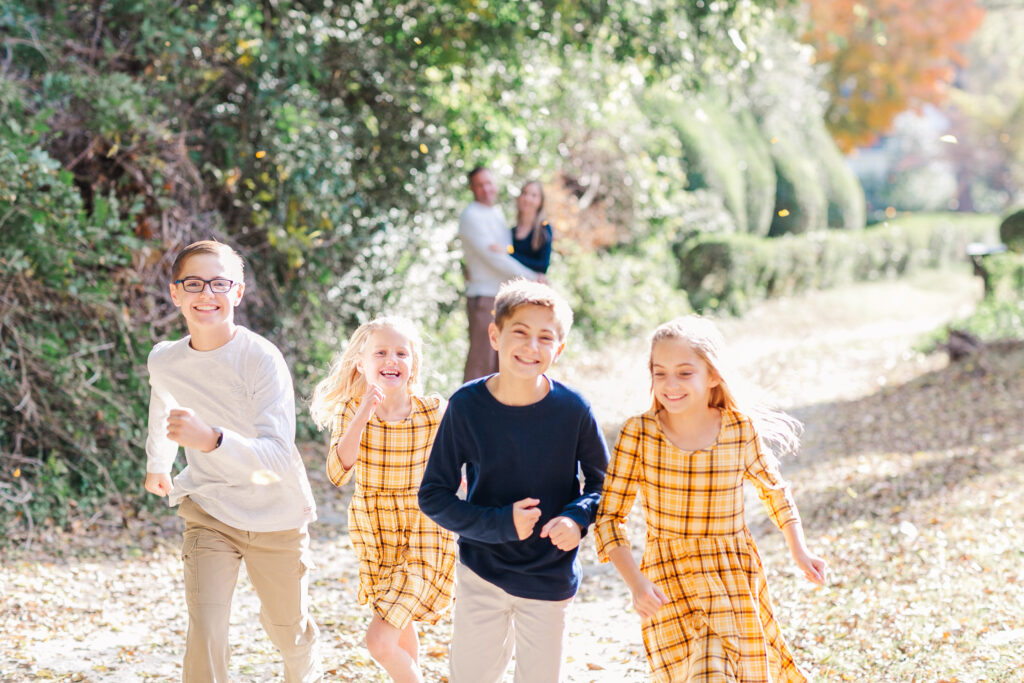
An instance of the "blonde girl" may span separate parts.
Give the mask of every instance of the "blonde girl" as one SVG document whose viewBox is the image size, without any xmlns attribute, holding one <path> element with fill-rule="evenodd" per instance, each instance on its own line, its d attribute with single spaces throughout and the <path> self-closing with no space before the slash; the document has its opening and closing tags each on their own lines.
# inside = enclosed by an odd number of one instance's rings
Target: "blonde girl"
<svg viewBox="0 0 1024 683">
<path fill-rule="evenodd" d="M 797 507 L 781 474 L 775 454 L 797 449 L 800 424 L 784 413 L 743 407 L 737 400 L 721 355 L 722 339 L 712 322 L 698 316 L 686 316 L 658 326 L 652 338 L 649 366 L 652 382 L 651 410 L 627 420 L 620 433 L 606 478 L 594 533 L 602 562 L 610 559 L 629 587 L 635 609 L 642 618 L 643 637 L 649 663 L 657 681 L 741 681 L 745 683 L 806 680 L 787 647 L 776 623 L 759 554 L 744 520 L 743 481 L 751 481 L 786 540 L 794 560 L 810 581 L 823 584 L 826 564 L 806 547 Z M 637 566 L 624 531 L 625 520 L 639 490 L 648 533 L 641 564 Z"/>
<path fill-rule="evenodd" d="M 446 404 L 441 397 L 416 393 L 421 359 L 421 341 L 413 324 L 402 317 L 381 317 L 359 327 L 314 393 L 310 411 L 319 428 L 333 425 L 327 460 L 327 476 L 339 487 L 356 474 L 355 488 L 348 512 L 349 533 L 359 560 L 359 603 L 372 605 L 374 614 L 366 635 L 367 649 L 394 681 L 420 683 L 423 679 L 418 657 L 418 639 L 414 621 L 436 623 L 449 608 L 453 592 L 455 548 L 453 535 L 435 524 L 418 510 L 417 490 Z"/>
</svg>

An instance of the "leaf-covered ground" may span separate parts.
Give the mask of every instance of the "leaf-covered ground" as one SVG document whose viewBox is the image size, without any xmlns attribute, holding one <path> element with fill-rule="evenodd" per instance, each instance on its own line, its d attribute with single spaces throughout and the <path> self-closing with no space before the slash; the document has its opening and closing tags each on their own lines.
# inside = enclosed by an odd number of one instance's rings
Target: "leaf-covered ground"
<svg viewBox="0 0 1024 683">
<path fill-rule="evenodd" d="M 954 365 L 941 354 L 922 354 L 913 349 L 918 336 L 969 310 L 978 296 L 978 284 L 965 273 L 939 273 L 906 282 L 863 285 L 767 304 L 722 326 L 745 374 L 766 388 L 769 397 L 804 419 L 807 428 L 801 456 L 786 461 L 811 546 L 831 562 L 829 586 L 818 589 L 797 574 L 780 534 L 769 525 L 755 500 L 749 507 L 750 522 L 762 551 L 780 622 L 799 660 L 820 681 L 1022 681 L 1024 670 L 1024 349 L 1006 346 Z M 181 526 L 176 517 L 121 519 L 113 515 L 77 523 L 70 533 L 46 530 L 30 549 L 5 549 L 0 568 L 0 681 L 44 680 L 113 682 L 178 680 L 186 622 L 178 547 Z M 386 681 L 360 644 L 369 611 L 355 603 L 356 571 L 344 526 L 348 489 L 334 490 L 322 475 L 320 445 L 305 448 L 321 515 L 312 532 L 319 565 L 311 593 L 332 681 Z M 566 673 L 568 682 L 647 680 L 637 616 L 628 608 L 628 593 L 610 565 L 598 565 L 589 538 L 584 543 L 585 580 L 570 615 Z M 646 401 L 645 341 L 617 348 L 567 354 L 555 372 L 589 395 L 611 439 L 625 416 L 644 409 Z M 242 573 L 232 617 L 233 680 L 258 682 L 281 680 L 275 651 L 258 626 L 258 601 Z M 443 680 L 450 621 L 422 630 L 422 657 L 429 681 Z M 642 521 L 635 515 L 633 537 L 637 554 L 642 543 Z"/>
</svg>

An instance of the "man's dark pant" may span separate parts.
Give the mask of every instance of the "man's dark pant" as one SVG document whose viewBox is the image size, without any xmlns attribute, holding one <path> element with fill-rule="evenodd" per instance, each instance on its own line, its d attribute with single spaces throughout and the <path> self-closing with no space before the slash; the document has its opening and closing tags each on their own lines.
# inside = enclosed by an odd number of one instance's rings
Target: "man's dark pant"
<svg viewBox="0 0 1024 683">
<path fill-rule="evenodd" d="M 495 298 L 490 296 L 467 297 L 467 312 L 469 328 L 469 349 L 466 362 L 463 382 L 497 372 L 498 368 L 498 356 L 496 351 L 491 347 L 488 335 L 488 326 L 493 320 L 493 309 Z"/>
</svg>

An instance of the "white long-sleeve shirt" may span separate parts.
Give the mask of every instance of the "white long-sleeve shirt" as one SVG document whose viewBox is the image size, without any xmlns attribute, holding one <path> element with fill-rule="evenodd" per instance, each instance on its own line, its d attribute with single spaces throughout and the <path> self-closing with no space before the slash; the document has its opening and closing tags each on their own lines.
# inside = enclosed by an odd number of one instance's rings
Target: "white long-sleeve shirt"
<svg viewBox="0 0 1024 683">
<path fill-rule="evenodd" d="M 511 233 L 498 206 L 488 206 L 475 201 L 465 208 L 460 216 L 458 233 L 462 243 L 467 276 L 466 296 L 495 296 L 501 283 L 519 276 L 531 280 L 537 280 L 538 274 L 512 258 L 507 249 L 511 244 Z M 489 247 L 495 243 L 502 247 L 502 251 L 494 251 Z"/>
<path fill-rule="evenodd" d="M 170 473 L 179 445 L 167 437 L 167 419 L 172 408 L 190 408 L 206 423 L 223 431 L 222 444 L 209 453 L 185 447 L 186 467 L 174 478 L 168 504 L 174 506 L 187 495 L 213 517 L 235 528 L 255 532 L 276 531 L 299 528 L 316 518 L 315 505 L 304 465 L 295 445 L 295 409 L 292 379 L 282 354 L 270 341 L 240 325 L 232 341 L 212 351 L 198 351 L 190 347 L 188 338 L 156 344 L 148 357 L 151 391 L 146 449 L 148 473 Z"/>
</svg>

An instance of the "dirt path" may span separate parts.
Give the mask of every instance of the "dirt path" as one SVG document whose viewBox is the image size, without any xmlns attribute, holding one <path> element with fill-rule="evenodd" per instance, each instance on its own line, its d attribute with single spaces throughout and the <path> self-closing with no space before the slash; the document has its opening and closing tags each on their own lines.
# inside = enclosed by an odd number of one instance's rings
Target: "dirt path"
<svg viewBox="0 0 1024 683">
<path fill-rule="evenodd" d="M 71 536 L 38 539 L 33 553 L 10 552 L 0 565 L 0 681 L 43 680 L 117 682 L 179 680 L 185 627 L 180 563 L 176 555 L 181 530 L 176 517 L 102 521 Z M 806 420 L 806 449 L 797 463 L 813 461 L 815 444 L 823 441 L 822 405 L 829 401 L 857 399 L 940 366 L 944 358 L 916 353 L 912 348 L 920 335 L 971 309 L 981 289 L 964 267 L 963 273 L 928 274 L 907 282 L 861 285 L 763 305 L 738 320 L 726 320 L 721 325 L 746 375 L 766 388 L 769 397 Z M 385 681 L 360 644 L 369 614 L 355 603 L 356 568 L 344 528 L 348 490 L 336 491 L 323 479 L 319 447 L 311 446 L 306 454 L 322 517 L 313 530 L 319 567 L 312 595 L 332 681 Z M 597 565 L 590 540 L 584 544 L 585 581 L 570 614 L 567 681 L 643 681 L 646 671 L 637 616 L 626 610 L 629 596 L 609 565 Z M 646 343 L 640 341 L 595 353 L 568 353 L 555 372 L 589 396 L 604 427 L 611 436 L 626 416 L 644 410 L 647 400 Z M 236 593 L 232 630 L 234 681 L 281 681 L 274 651 L 258 625 L 258 602 L 244 577 Z M 428 680 L 440 680 L 445 671 L 449 622 L 422 631 L 422 653 Z M 783 594 L 793 593 L 797 579 L 788 572 L 771 575 Z"/>
</svg>

